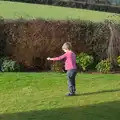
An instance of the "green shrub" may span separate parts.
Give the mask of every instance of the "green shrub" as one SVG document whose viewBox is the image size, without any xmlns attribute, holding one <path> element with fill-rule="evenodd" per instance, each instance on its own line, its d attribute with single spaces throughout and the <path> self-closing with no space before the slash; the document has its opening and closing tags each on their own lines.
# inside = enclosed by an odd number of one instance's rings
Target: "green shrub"
<svg viewBox="0 0 120 120">
<path fill-rule="evenodd" d="M 1 66 L 5 60 L 9 60 L 9 58 L 7 57 L 4 57 L 0 58 L 0 68 Z"/>
<path fill-rule="evenodd" d="M 107 59 L 105 60 L 103 60 L 99 62 L 96 66 L 97 71 L 101 72 L 102 73 L 107 73 L 111 70 L 112 66 L 111 62 Z"/>
<path fill-rule="evenodd" d="M 118 66 L 120 66 L 120 56 L 118 56 L 117 59 Z"/>
<path fill-rule="evenodd" d="M 5 59 L 7 60 L 4 60 L 1 66 L 1 71 L 4 72 L 15 72 L 20 71 L 20 66 L 16 61 Z"/>
<path fill-rule="evenodd" d="M 83 71 L 86 71 L 87 67 L 91 64 L 93 63 L 93 57 L 85 53 L 80 53 L 77 57 L 76 61 L 79 66 L 82 67 Z"/>
<path fill-rule="evenodd" d="M 62 62 L 58 61 L 54 61 L 56 62 L 53 62 L 51 66 L 51 70 L 54 72 L 63 72 L 63 66 Z"/>
</svg>

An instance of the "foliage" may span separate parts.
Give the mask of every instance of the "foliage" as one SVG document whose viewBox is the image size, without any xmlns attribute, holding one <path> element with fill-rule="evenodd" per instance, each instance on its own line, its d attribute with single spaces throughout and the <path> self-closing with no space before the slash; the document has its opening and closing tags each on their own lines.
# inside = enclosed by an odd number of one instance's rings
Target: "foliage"
<svg viewBox="0 0 120 120">
<path fill-rule="evenodd" d="M 15 61 L 4 58 L 0 61 L 4 60 L 3 61 L 3 62 L 1 66 L 1 71 L 4 72 L 15 72 L 20 71 L 20 65 Z"/>
<path fill-rule="evenodd" d="M 88 55 L 88 54 L 85 53 L 81 53 L 77 56 L 77 60 L 76 61 L 78 65 L 82 67 L 83 71 L 86 71 L 87 67 L 91 64 L 93 63 L 93 57 Z"/>
<path fill-rule="evenodd" d="M 9 60 L 9 58 L 7 57 L 1 57 L 0 60 L 0 67 L 2 65 L 5 60 Z"/>
<path fill-rule="evenodd" d="M 120 56 L 118 56 L 117 59 L 118 66 L 120 66 Z"/>
<path fill-rule="evenodd" d="M 51 70 L 54 72 L 63 72 L 63 66 L 62 62 L 58 61 L 54 61 L 56 62 L 53 62 L 51 66 Z"/>
<path fill-rule="evenodd" d="M 102 73 L 107 73 L 111 70 L 112 66 L 111 62 L 107 59 L 105 60 L 101 60 L 96 66 L 97 71 L 101 72 Z"/>
</svg>

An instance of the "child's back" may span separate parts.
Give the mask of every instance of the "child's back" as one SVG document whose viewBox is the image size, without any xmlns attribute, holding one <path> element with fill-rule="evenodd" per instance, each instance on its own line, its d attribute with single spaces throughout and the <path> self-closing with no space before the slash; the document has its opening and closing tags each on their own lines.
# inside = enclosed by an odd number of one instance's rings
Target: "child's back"
<svg viewBox="0 0 120 120">
<path fill-rule="evenodd" d="M 76 56 L 74 52 L 70 51 L 69 51 L 65 53 L 66 58 L 65 59 L 65 69 L 67 70 L 76 69 L 77 68 L 76 65 Z"/>
</svg>

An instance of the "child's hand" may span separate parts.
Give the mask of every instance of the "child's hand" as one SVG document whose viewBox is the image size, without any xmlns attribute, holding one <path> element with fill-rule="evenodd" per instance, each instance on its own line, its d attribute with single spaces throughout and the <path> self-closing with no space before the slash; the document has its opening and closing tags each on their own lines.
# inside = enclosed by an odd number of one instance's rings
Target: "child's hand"
<svg viewBox="0 0 120 120">
<path fill-rule="evenodd" d="M 50 60 L 50 57 L 48 57 L 47 60 Z"/>
</svg>

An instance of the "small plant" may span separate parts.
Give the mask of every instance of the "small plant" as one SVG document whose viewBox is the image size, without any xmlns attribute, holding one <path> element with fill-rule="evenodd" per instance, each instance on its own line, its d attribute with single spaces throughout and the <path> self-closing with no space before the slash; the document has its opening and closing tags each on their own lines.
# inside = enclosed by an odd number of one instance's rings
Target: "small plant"
<svg viewBox="0 0 120 120">
<path fill-rule="evenodd" d="M 107 59 L 105 60 L 101 60 L 96 66 L 97 71 L 101 72 L 102 73 L 107 73 L 111 70 L 112 66 L 111 62 Z"/>
<path fill-rule="evenodd" d="M 9 60 L 9 58 L 7 57 L 1 57 L 0 60 L 0 70 L 1 72 L 1 67 L 3 63 L 5 60 Z"/>
<path fill-rule="evenodd" d="M 118 66 L 120 66 L 120 56 L 118 56 L 117 59 Z"/>
<path fill-rule="evenodd" d="M 4 72 L 15 72 L 20 71 L 20 65 L 16 63 L 18 62 L 11 60 L 6 59 L 8 60 L 4 60 L 1 66 L 1 71 Z"/>
<path fill-rule="evenodd" d="M 83 71 L 86 71 L 87 67 L 91 64 L 93 63 L 93 57 L 85 53 L 80 53 L 77 57 L 76 61 L 78 65 L 82 67 Z"/>
<path fill-rule="evenodd" d="M 51 70 L 55 72 L 63 72 L 63 65 L 60 61 L 56 61 L 52 63 L 54 64 L 51 65 Z"/>
<path fill-rule="evenodd" d="M 7 57 L 4 57 L 0 58 L 0 67 L 2 65 L 5 60 L 9 60 L 9 58 Z"/>
</svg>

